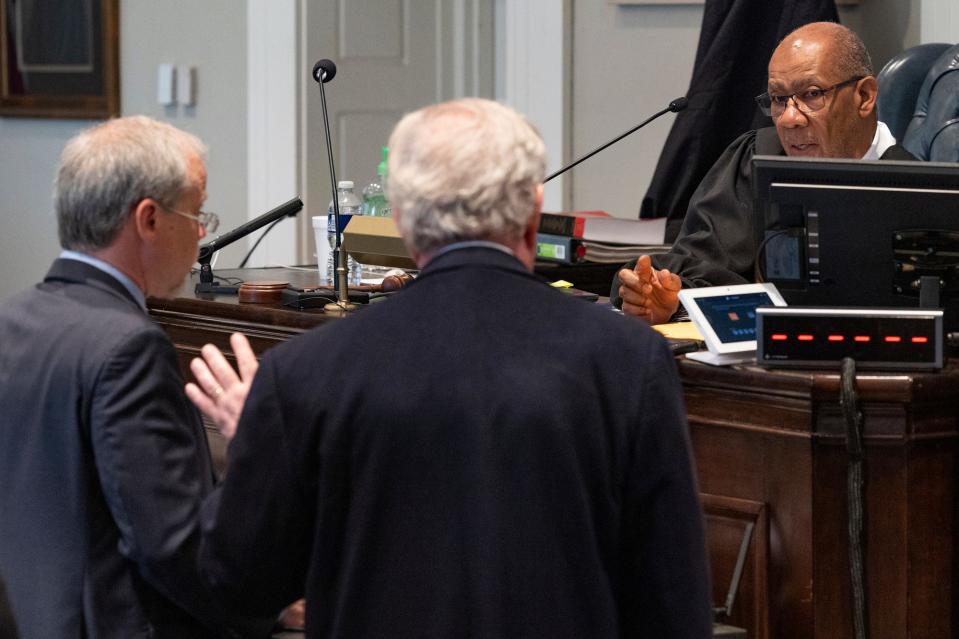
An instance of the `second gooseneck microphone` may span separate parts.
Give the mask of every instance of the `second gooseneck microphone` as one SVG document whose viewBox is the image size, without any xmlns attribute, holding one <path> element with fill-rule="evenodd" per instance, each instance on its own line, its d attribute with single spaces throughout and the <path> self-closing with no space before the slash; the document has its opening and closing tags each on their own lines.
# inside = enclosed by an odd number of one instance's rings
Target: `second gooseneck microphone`
<svg viewBox="0 0 959 639">
<path fill-rule="evenodd" d="M 337 69 L 335 63 L 328 59 L 320 59 L 314 66 L 312 71 L 313 79 L 319 83 L 326 83 L 330 81 L 335 77 Z"/>
<path fill-rule="evenodd" d="M 666 108 L 654 114 L 650 117 L 636 126 L 600 146 L 548 176 L 544 180 L 545 183 L 558 176 L 603 150 L 627 136 L 642 128 L 654 120 L 669 112 L 680 112 L 688 106 L 688 99 L 684 96 L 672 100 Z"/>
<path fill-rule="evenodd" d="M 341 312 L 355 310 L 356 306 L 349 302 L 348 296 L 346 266 L 346 255 L 341 246 L 340 215 L 338 200 L 337 183 L 332 149 L 331 136 L 324 85 L 336 76 L 336 65 L 330 59 L 321 59 L 314 66 L 312 70 L 312 76 L 319 86 L 320 92 L 325 136 L 332 190 L 332 200 L 336 233 L 336 239 L 333 252 L 335 271 L 335 287 L 337 295 L 337 301 L 326 305 L 323 309 L 328 312 Z"/>
</svg>

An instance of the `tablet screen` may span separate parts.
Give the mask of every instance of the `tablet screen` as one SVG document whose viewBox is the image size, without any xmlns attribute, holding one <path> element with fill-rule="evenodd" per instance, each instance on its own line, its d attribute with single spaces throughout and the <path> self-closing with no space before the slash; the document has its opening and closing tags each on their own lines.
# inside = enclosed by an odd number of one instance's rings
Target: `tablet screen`
<svg viewBox="0 0 959 639">
<path fill-rule="evenodd" d="M 756 307 L 764 305 L 774 305 L 767 292 L 755 292 L 751 293 L 721 295 L 712 297 L 701 297 L 696 300 L 699 307 L 711 326 L 720 342 L 725 343 L 739 342 L 756 340 Z"/>
<path fill-rule="evenodd" d="M 682 289 L 678 297 L 701 334 L 710 352 L 721 354 L 744 352 L 756 349 L 756 308 L 760 306 L 785 306 L 784 302 L 775 287 L 768 283 Z"/>
</svg>

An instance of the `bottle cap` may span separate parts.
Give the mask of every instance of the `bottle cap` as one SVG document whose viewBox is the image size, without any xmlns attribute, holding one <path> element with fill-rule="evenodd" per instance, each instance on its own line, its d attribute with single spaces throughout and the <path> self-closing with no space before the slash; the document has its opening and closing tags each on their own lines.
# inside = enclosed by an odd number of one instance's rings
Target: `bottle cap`
<svg viewBox="0 0 959 639">
<path fill-rule="evenodd" d="M 349 180 L 342 180 L 337 183 L 337 187 L 340 189 L 352 189 L 354 186 L 354 182 Z"/>
</svg>

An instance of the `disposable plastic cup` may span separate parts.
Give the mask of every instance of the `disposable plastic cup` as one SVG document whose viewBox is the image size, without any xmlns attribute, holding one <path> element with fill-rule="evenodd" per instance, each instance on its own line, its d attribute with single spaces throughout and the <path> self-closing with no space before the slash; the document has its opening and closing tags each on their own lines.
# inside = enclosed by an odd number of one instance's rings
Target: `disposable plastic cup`
<svg viewBox="0 0 959 639">
<path fill-rule="evenodd" d="M 329 280 L 328 267 L 330 251 L 327 228 L 327 216 L 312 216 L 312 223 L 314 231 L 319 279 L 319 285 L 325 285 Z"/>
</svg>

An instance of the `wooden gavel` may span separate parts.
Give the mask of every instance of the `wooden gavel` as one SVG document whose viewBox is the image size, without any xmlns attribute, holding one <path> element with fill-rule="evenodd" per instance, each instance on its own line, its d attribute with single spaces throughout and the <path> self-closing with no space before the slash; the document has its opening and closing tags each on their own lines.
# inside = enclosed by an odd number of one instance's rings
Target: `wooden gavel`
<svg viewBox="0 0 959 639">
<path fill-rule="evenodd" d="M 402 273 L 395 275 L 389 275 L 383 278 L 382 282 L 378 284 L 361 284 L 348 286 L 349 290 L 369 292 L 384 292 L 384 293 L 397 291 L 413 281 L 413 276 L 407 273 Z M 321 286 L 320 288 L 333 288 Z"/>
<path fill-rule="evenodd" d="M 413 276 L 408 273 L 402 273 L 397 275 L 389 275 L 383 278 L 383 281 L 378 285 L 374 285 L 371 290 L 375 292 L 390 292 L 397 291 L 413 281 Z"/>
</svg>

